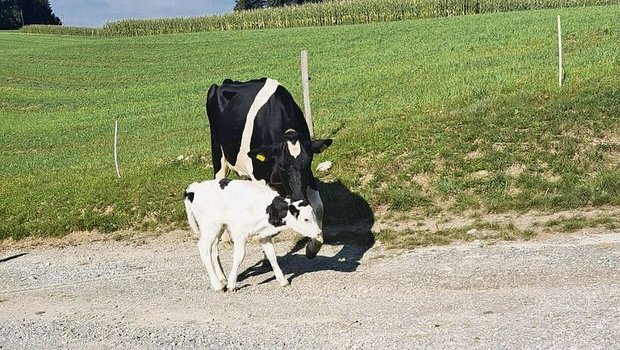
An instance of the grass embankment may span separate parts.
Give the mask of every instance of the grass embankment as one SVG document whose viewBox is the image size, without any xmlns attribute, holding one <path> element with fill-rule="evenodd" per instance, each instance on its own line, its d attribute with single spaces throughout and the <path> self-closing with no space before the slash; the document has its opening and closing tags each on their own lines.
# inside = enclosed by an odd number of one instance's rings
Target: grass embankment
<svg viewBox="0 0 620 350">
<path fill-rule="evenodd" d="M 181 194 L 188 182 L 211 177 L 208 128 L 204 113 L 204 96 L 209 85 L 229 77 L 242 80 L 268 75 L 282 82 L 301 104 L 298 61 L 300 48 L 309 49 L 316 137 L 334 136 L 335 144 L 315 161 L 332 160 L 335 166 L 323 181 L 340 180 L 348 189 L 364 198 L 376 212 L 450 213 L 463 211 L 488 212 L 543 210 L 620 204 L 620 51 L 620 6 L 525 12 L 337 27 L 225 32 L 111 39 L 56 36 L 26 36 L 18 33 L 0 34 L 0 129 L 0 238 L 57 235 L 77 230 L 110 230 L 185 225 Z M 563 15 L 566 85 L 557 87 L 555 15 Z M 338 223 L 341 218 L 355 216 L 323 186 L 323 196 L 330 201 L 327 223 Z M 112 157 L 112 137 L 115 118 L 120 122 L 119 148 L 122 179 L 116 179 Z"/>
<path fill-rule="evenodd" d="M 158 19 L 128 19 L 107 23 L 101 28 L 85 28 L 39 25 L 24 26 L 21 30 L 29 33 L 98 36 L 134 36 L 211 31 L 326 26 L 349 24 L 363 24 L 424 18 L 443 17 L 474 14 L 558 8 L 604 5 L 620 5 L 620 0 L 334 0 L 317 3 L 309 3 L 299 6 L 278 7 L 247 11 L 232 12 L 227 14 L 198 17 Z"/>
</svg>

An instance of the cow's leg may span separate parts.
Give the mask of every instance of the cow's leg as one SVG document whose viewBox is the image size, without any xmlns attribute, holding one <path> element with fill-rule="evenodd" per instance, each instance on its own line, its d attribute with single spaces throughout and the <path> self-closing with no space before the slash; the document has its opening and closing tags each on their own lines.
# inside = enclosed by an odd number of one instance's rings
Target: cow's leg
<svg viewBox="0 0 620 350">
<path fill-rule="evenodd" d="M 236 290 L 236 285 L 238 273 L 239 268 L 243 259 L 245 255 L 245 238 L 236 239 L 233 243 L 233 258 L 232 267 L 228 277 L 228 281 L 227 288 L 230 292 Z"/>
<path fill-rule="evenodd" d="M 224 154 L 220 144 L 212 138 L 212 161 L 214 169 L 214 178 L 218 180 L 224 179 L 228 171 L 228 164 L 224 156 Z M 220 239 L 223 242 L 229 243 L 231 240 L 230 236 L 227 230 L 225 230 Z"/>
<path fill-rule="evenodd" d="M 212 162 L 214 170 L 214 178 L 219 180 L 225 178 L 228 170 L 228 164 L 224 156 L 224 154 L 220 144 L 216 142 L 212 139 Z"/>
<path fill-rule="evenodd" d="M 201 225 L 201 236 L 198 243 L 198 247 L 200 254 L 201 259 L 206 267 L 208 273 L 211 286 L 214 290 L 219 291 L 223 289 L 224 285 L 220 283 L 217 277 L 213 263 L 213 259 L 212 254 L 214 245 L 217 245 L 217 241 L 219 229 L 210 228 L 206 225 Z"/>
<path fill-rule="evenodd" d="M 316 182 L 313 178 L 313 181 L 314 186 L 308 186 L 306 190 L 307 197 L 309 202 L 312 207 L 316 217 L 319 228 L 322 230 L 322 222 L 324 211 L 323 204 L 318 191 L 318 187 L 316 186 Z M 315 257 L 321 248 L 322 243 L 315 239 L 312 239 L 306 247 L 306 254 L 307 258 L 311 259 Z"/>
<path fill-rule="evenodd" d="M 220 284 L 222 287 L 226 285 L 227 284 L 227 280 L 222 267 L 219 254 L 218 244 L 216 243 L 212 245 L 212 249 L 211 256 L 213 267 L 214 265 L 215 272 Z"/>
<path fill-rule="evenodd" d="M 289 285 L 289 281 L 285 278 L 283 273 L 278 264 L 274 246 L 271 237 L 267 237 L 260 240 L 261 245 L 265 255 L 269 261 L 271 265 L 277 280 L 281 286 L 285 286 Z"/>
</svg>

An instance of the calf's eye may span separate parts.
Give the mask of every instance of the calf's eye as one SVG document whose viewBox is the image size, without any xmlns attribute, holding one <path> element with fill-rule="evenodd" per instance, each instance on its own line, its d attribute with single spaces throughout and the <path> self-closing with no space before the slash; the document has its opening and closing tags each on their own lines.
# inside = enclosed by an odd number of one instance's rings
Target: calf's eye
<svg viewBox="0 0 620 350">
<path fill-rule="evenodd" d="M 305 222 L 309 222 L 309 219 L 305 218 L 307 219 L 304 219 Z"/>
</svg>

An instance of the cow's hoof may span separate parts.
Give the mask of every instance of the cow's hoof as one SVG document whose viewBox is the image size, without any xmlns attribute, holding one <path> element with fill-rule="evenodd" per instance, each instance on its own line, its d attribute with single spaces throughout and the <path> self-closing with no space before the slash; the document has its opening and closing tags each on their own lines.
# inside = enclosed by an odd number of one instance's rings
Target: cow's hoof
<svg viewBox="0 0 620 350">
<path fill-rule="evenodd" d="M 280 281 L 280 285 L 283 287 L 286 287 L 290 285 L 290 281 L 289 283 L 288 279 L 285 278 L 283 281 Z"/>
</svg>

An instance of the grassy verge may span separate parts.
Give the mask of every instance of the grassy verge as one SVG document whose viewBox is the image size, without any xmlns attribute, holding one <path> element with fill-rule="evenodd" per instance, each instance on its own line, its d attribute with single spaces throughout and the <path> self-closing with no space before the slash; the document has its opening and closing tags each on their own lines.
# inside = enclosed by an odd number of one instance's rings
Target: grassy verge
<svg viewBox="0 0 620 350">
<path fill-rule="evenodd" d="M 1 33 L 0 78 L 0 238 L 61 235 L 78 230 L 112 231 L 125 228 L 145 229 L 185 225 L 180 193 L 192 181 L 211 177 L 208 128 L 204 113 L 204 96 L 209 85 L 229 77 L 241 80 L 267 76 L 280 80 L 301 103 L 298 64 L 299 50 L 308 48 L 311 64 L 313 112 L 317 137 L 334 136 L 335 144 L 316 161 L 330 160 L 336 165 L 321 181 L 337 181 L 368 203 L 374 212 L 416 212 L 422 214 L 470 210 L 485 212 L 540 210 L 620 204 L 620 107 L 619 6 L 524 12 L 336 27 L 226 32 L 110 39 Z M 557 87 L 555 19 L 560 13 L 564 25 L 566 86 Z M 116 179 L 112 157 L 112 129 L 117 118 L 120 124 L 119 148 L 122 178 Z M 335 209 L 328 220 L 336 224 L 346 208 Z"/>
<path fill-rule="evenodd" d="M 508 240 L 528 240 L 541 235 L 582 232 L 593 233 L 617 229 L 620 222 L 618 218 L 618 208 L 607 208 L 591 209 L 583 208 L 578 210 L 561 211 L 552 213 L 529 212 L 521 214 L 515 213 L 490 214 L 478 215 L 474 218 L 470 217 L 447 216 L 441 219 L 427 218 L 418 220 L 403 218 L 398 221 L 398 225 L 382 224 L 375 237 L 382 245 L 388 248 L 409 249 L 421 246 L 450 244 L 456 242 L 469 242 L 476 241 L 483 245 Z"/>
</svg>

